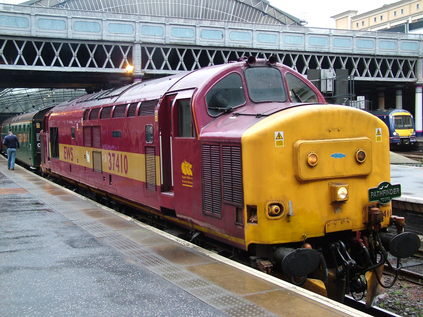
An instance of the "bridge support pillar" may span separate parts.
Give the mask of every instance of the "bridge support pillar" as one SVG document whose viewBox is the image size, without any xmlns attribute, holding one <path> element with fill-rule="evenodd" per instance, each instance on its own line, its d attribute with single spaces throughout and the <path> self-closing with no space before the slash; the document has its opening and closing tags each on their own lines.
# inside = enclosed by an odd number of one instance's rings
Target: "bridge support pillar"
<svg viewBox="0 0 423 317">
<path fill-rule="evenodd" d="M 402 89 L 397 88 L 399 89 L 396 90 L 396 109 L 401 109 L 403 108 L 402 97 Z"/>
<path fill-rule="evenodd" d="M 137 43 L 135 43 L 133 49 L 133 64 L 134 68 L 133 77 L 134 82 L 137 81 L 141 81 L 143 76 L 142 69 L 141 64 L 142 66 L 142 59 L 141 44 Z"/>
<path fill-rule="evenodd" d="M 384 110 L 385 108 L 385 92 L 383 91 L 378 91 L 378 109 L 380 110 Z"/>
<path fill-rule="evenodd" d="M 422 136 L 423 134 L 423 114 L 422 116 L 423 110 L 423 99 L 422 101 L 423 95 L 423 85 L 419 83 L 416 87 L 415 98 L 415 125 L 416 135 L 418 136 Z"/>
</svg>

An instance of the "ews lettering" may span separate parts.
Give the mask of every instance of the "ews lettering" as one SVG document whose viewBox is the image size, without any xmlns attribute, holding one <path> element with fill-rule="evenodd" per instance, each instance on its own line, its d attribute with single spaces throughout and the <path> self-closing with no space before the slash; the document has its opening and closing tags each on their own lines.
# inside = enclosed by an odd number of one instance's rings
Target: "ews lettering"
<svg viewBox="0 0 423 317">
<path fill-rule="evenodd" d="M 73 163 L 74 157 L 73 152 L 73 148 L 71 147 L 64 146 L 64 159 L 67 161 L 72 161 Z"/>
</svg>

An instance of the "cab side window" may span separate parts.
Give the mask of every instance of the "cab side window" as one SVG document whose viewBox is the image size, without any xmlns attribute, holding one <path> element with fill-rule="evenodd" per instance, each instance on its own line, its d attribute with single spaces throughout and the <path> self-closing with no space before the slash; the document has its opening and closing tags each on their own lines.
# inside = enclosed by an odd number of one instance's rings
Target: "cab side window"
<svg viewBox="0 0 423 317">
<path fill-rule="evenodd" d="M 195 130 L 192 117 L 191 104 L 191 99 L 183 99 L 181 100 L 177 100 L 175 105 L 178 118 L 177 123 L 178 121 L 177 137 L 195 137 Z"/>
<path fill-rule="evenodd" d="M 313 103 L 318 102 L 318 98 L 314 91 L 303 81 L 299 78 L 292 74 L 288 73 L 286 75 L 286 79 L 288 87 L 290 97 L 292 102 L 301 103 Z"/>
<path fill-rule="evenodd" d="M 215 84 L 210 91 L 206 94 L 206 101 L 208 109 L 208 113 L 212 116 L 217 116 L 223 113 L 231 111 L 234 108 L 242 105 L 246 102 L 245 97 L 243 84 L 240 75 L 236 73 L 233 73 L 228 75 Z"/>
</svg>

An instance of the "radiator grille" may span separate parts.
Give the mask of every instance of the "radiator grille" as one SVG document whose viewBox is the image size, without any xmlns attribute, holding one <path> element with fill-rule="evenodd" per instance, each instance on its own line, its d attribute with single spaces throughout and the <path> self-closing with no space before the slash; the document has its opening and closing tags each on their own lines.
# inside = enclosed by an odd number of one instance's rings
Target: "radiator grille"
<svg viewBox="0 0 423 317">
<path fill-rule="evenodd" d="M 220 145 L 203 145 L 202 150 L 203 170 L 202 174 L 203 190 L 203 212 L 220 214 L 221 212 L 222 199 L 221 190 L 221 173 L 220 150 Z"/>
<path fill-rule="evenodd" d="M 241 150 L 239 146 L 222 146 L 222 156 L 223 178 L 223 198 L 225 202 L 233 203 L 237 205 L 241 206 L 243 202 L 242 177 Z"/>
<path fill-rule="evenodd" d="M 153 147 L 145 147 L 145 161 L 146 185 L 147 190 L 154 191 L 156 190 L 156 179 L 155 148 Z"/>
</svg>

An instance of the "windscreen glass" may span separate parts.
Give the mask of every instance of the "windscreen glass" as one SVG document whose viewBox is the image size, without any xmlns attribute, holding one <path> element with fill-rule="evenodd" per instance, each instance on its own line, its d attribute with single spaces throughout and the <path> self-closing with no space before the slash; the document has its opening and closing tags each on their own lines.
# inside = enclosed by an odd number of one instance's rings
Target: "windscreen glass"
<svg viewBox="0 0 423 317">
<path fill-rule="evenodd" d="M 286 94 L 283 83 L 281 74 L 279 70 L 275 68 L 269 67 L 253 67 L 245 70 L 246 81 L 250 97 L 253 102 L 282 102 L 286 101 Z"/>
<path fill-rule="evenodd" d="M 412 118 L 411 116 L 401 115 L 396 115 L 398 116 L 394 116 L 394 124 L 396 129 L 413 129 L 413 123 Z"/>
<path fill-rule="evenodd" d="M 230 112 L 234 108 L 244 104 L 246 100 L 245 99 L 244 90 L 241 78 L 239 74 L 232 73 L 222 79 L 213 86 L 211 90 L 206 94 L 206 99 L 209 115 L 216 116 L 223 113 Z"/>
</svg>

